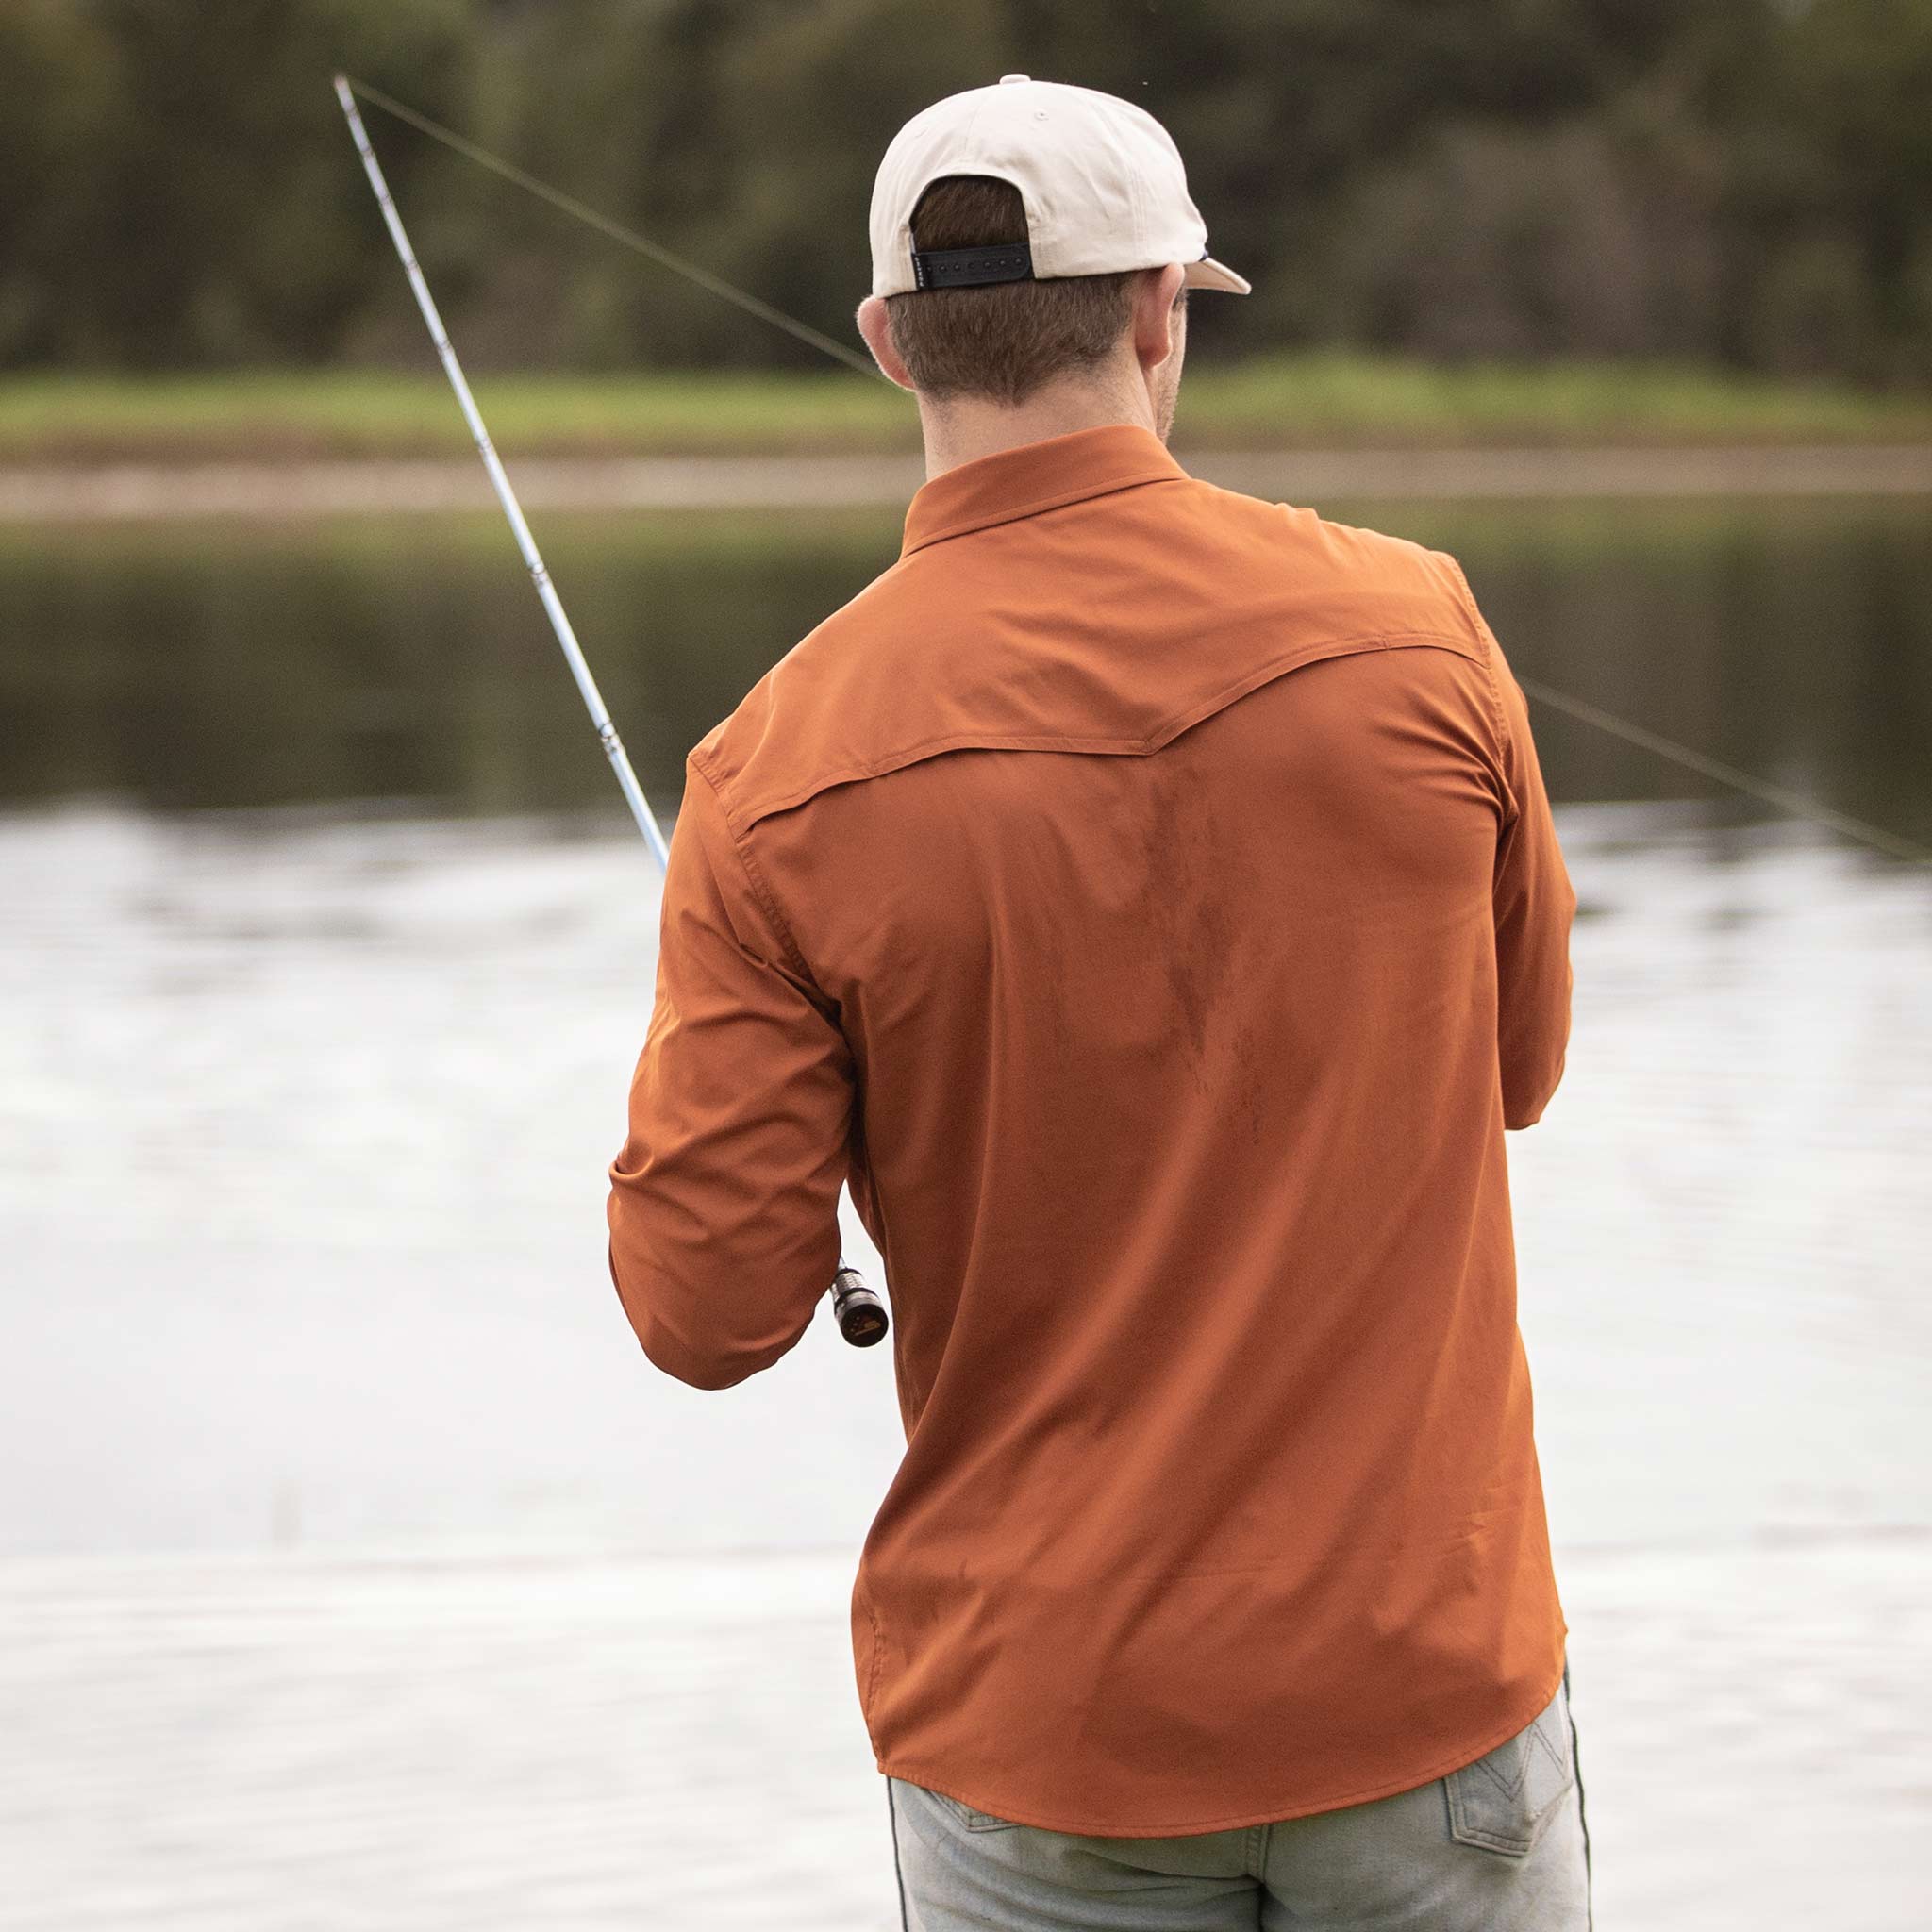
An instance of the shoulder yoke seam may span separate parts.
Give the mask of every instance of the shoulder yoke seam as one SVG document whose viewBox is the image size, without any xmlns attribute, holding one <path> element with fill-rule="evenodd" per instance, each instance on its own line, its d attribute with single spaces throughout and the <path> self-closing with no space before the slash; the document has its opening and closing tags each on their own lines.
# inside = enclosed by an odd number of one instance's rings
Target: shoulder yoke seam
<svg viewBox="0 0 1932 1932">
<path fill-rule="evenodd" d="M 759 805 L 743 820 L 746 830 L 759 820 L 797 808 L 826 791 L 884 776 L 948 752 L 959 750 L 1003 750 L 1085 755 L 1148 756 L 1211 715 L 1281 677 L 1316 663 L 1349 656 L 1416 647 L 1441 648 L 1482 663 L 1482 654 L 1455 633 L 1431 629 L 1402 632 L 1377 632 L 1333 640 L 1243 674 L 1241 678 L 1159 720 L 1143 735 L 1080 737 L 1064 733 L 964 731 L 915 742 L 874 759 L 844 765 Z"/>
</svg>

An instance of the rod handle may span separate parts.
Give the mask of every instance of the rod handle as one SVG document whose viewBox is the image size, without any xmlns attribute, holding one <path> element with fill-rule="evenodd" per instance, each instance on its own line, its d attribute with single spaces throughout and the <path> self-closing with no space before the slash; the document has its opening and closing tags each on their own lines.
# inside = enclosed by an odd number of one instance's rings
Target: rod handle
<svg viewBox="0 0 1932 1932">
<path fill-rule="evenodd" d="M 890 1317 L 882 1301 L 868 1288 L 857 1269 L 842 1266 L 836 1272 L 831 1291 L 836 1319 L 846 1341 L 856 1347 L 873 1346 L 885 1337 L 890 1325 Z"/>
</svg>

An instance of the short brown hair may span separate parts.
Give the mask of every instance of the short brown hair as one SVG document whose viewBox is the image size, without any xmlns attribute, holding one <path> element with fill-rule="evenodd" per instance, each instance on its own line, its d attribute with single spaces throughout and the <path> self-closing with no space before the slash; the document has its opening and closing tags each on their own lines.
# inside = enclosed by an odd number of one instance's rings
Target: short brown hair
<svg viewBox="0 0 1932 1932">
<path fill-rule="evenodd" d="M 1134 285 L 1144 270 L 921 291 L 887 297 L 889 328 L 894 347 L 919 391 L 939 401 L 969 394 L 1017 406 L 1056 376 L 1093 367 L 1105 359 L 1130 324 Z M 957 175 L 938 178 L 924 190 L 912 215 L 915 247 L 942 249 L 1003 245 L 1029 239 L 1021 192 L 1009 182 L 991 177 Z"/>
</svg>

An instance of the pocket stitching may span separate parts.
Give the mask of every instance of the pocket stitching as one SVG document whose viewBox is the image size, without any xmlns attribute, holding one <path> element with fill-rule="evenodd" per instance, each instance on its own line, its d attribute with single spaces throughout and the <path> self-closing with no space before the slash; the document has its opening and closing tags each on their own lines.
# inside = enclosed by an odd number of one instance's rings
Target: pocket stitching
<svg viewBox="0 0 1932 1932">
<path fill-rule="evenodd" d="M 1504 1836 L 1486 1830 L 1473 1821 L 1465 1797 L 1468 1783 L 1464 1774 L 1478 1769 L 1478 1762 L 1461 1769 L 1445 1778 L 1450 1814 L 1450 1835 L 1456 1841 L 1489 1850 L 1509 1857 L 1525 1857 L 1532 1845 L 1517 1836 Z"/>
<path fill-rule="evenodd" d="M 1507 1798 L 1513 1799 L 1522 1791 L 1526 1779 L 1528 1753 L 1526 1748 L 1515 1756 L 1516 1774 L 1513 1779 L 1506 1779 L 1493 1762 L 1494 1751 L 1476 1760 L 1467 1769 L 1483 1772 Z M 1517 1739 L 1510 1739 L 1505 1744 L 1517 1742 Z"/>
<path fill-rule="evenodd" d="M 1573 1766 L 1559 1751 L 1544 1727 L 1541 1718 L 1535 1725 L 1532 1742 L 1541 1746 L 1553 1768 L 1563 1781 L 1562 1789 L 1566 1789 L 1573 1776 Z M 1554 1707 L 1544 1716 L 1553 1714 Z"/>
<path fill-rule="evenodd" d="M 1522 1740 L 1524 1748 L 1518 1755 L 1519 1774 L 1514 1785 L 1507 1782 L 1490 1760 L 1504 1745 L 1493 1747 L 1491 1753 L 1449 1774 L 1443 1780 L 1450 1817 L 1450 1835 L 1455 1840 L 1515 1858 L 1526 1857 L 1543 1837 L 1560 1804 L 1574 1785 L 1574 1770 L 1560 1758 L 1545 1729 L 1545 1720 L 1557 1709 L 1558 1701 L 1555 1699 L 1517 1738 L 1504 1740 L 1505 1745 Z M 1513 1801 L 1526 1789 L 1530 1753 L 1540 1744 L 1559 1779 L 1558 1785 L 1524 1831 L 1506 1833 L 1490 1830 L 1479 1824 L 1470 1799 L 1472 1774 L 1481 1772 L 1492 1787 Z"/>
</svg>

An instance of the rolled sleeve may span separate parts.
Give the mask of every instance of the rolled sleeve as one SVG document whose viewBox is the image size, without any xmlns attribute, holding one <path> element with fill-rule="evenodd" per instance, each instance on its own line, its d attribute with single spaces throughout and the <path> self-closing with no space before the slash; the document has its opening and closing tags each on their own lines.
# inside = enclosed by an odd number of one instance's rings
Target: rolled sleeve
<svg viewBox="0 0 1932 1932">
<path fill-rule="evenodd" d="M 609 1266 L 619 1298 L 649 1360 L 677 1379 L 706 1390 L 728 1388 L 779 1359 L 804 1334 L 839 1265 L 838 1191 L 847 1173 L 853 1064 L 833 1007 L 819 991 L 758 886 L 714 789 L 694 758 L 669 853 L 653 1014 L 630 1090 L 627 1141 L 609 1171 Z"/>
</svg>

